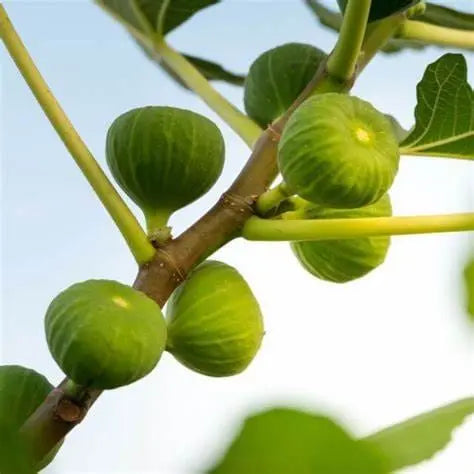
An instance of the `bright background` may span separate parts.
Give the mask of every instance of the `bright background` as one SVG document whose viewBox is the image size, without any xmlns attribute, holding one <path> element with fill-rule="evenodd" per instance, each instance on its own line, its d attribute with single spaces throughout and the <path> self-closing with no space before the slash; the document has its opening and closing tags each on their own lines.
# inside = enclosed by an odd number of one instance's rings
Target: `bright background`
<svg viewBox="0 0 474 474">
<path fill-rule="evenodd" d="M 473 335 L 462 312 L 460 273 L 468 248 L 468 234 L 396 237 L 384 266 L 364 279 L 341 286 L 316 280 L 302 270 L 286 245 L 235 241 L 215 256 L 238 268 L 254 289 L 266 318 L 266 337 L 259 355 L 246 373 L 229 379 L 212 379 L 188 371 L 166 353 L 156 371 L 134 385 L 104 394 L 83 424 L 71 434 L 49 473 L 141 473 L 180 474 L 200 472 L 222 449 L 245 413 L 275 404 L 286 404 L 331 414 L 359 436 L 418 413 L 474 393 Z M 135 277 L 135 265 L 117 231 L 73 163 L 3 49 L 1 53 L 2 108 L 2 296 L 1 361 L 33 367 L 57 384 L 63 377 L 48 352 L 43 331 L 43 315 L 50 300 L 69 284 L 92 278 L 112 278 L 129 284 Z M 198 98 L 173 83 L 139 52 L 124 30 L 89 2 L 8 2 L 11 17 L 57 97 L 98 160 L 104 165 L 104 135 L 113 118 L 130 108 L 156 103 L 188 108 L 212 118 L 220 125 L 227 143 L 227 164 L 218 185 L 208 195 L 172 218 L 177 234 L 207 209 L 231 181 L 249 154 L 245 146 Z M 334 43 L 334 35 L 320 27 L 300 0 L 264 1 L 224 0 L 220 5 L 204 11 L 169 36 L 173 46 L 214 59 L 237 71 L 245 71 L 259 53 L 290 40 L 312 43 L 328 51 Z M 474 184 L 473 163 L 435 159 L 405 158 L 391 196 L 397 214 L 443 213 L 473 210 L 468 191 Z M 426 66 L 443 53 L 431 47 L 425 51 L 377 58 L 362 76 L 353 92 L 398 118 L 407 127 L 412 125 L 416 86 Z M 470 474 L 474 473 L 473 420 L 456 432 L 455 442 L 433 461 L 407 471 L 420 474 Z M 242 89 L 217 83 L 218 89 L 240 107 Z M 474 12 L 471 0 L 450 3 Z M 474 83 L 474 58 L 470 55 L 470 80 Z"/>
</svg>

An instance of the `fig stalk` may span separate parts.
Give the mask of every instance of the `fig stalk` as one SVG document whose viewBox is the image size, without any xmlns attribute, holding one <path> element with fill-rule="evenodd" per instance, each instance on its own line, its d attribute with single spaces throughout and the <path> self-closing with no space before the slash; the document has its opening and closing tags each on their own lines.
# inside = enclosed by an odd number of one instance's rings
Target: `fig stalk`
<svg viewBox="0 0 474 474">
<path fill-rule="evenodd" d="M 283 182 L 278 185 L 262 194 L 258 199 L 256 205 L 256 210 L 260 215 L 264 215 L 279 204 L 284 200 L 289 197 L 293 194 L 289 189 L 285 182 Z"/>
<path fill-rule="evenodd" d="M 330 75 L 341 80 L 343 82 L 350 80 L 355 75 L 357 64 L 365 36 L 372 0 L 349 0 L 344 16 L 338 40 L 334 49 L 328 60 L 327 69 Z"/>
<path fill-rule="evenodd" d="M 135 217 L 104 173 L 88 148 L 77 132 L 62 108 L 50 90 L 46 82 L 37 68 L 22 41 L 15 30 L 4 7 L 0 4 L 0 35 L 6 47 L 35 97 L 66 147 L 117 226 L 125 239 L 138 264 L 142 264 L 151 260 L 155 252 L 146 235 Z"/>
<path fill-rule="evenodd" d="M 403 216 L 372 218 L 330 219 L 321 220 L 317 219 L 307 220 L 290 219 L 280 220 L 270 220 L 253 217 L 248 220 L 243 228 L 242 235 L 246 240 L 261 241 L 307 241 L 341 239 L 349 239 L 359 237 L 420 234 L 470 231 L 474 231 L 474 213 L 458 213 L 460 214 L 413 216 Z"/>
</svg>

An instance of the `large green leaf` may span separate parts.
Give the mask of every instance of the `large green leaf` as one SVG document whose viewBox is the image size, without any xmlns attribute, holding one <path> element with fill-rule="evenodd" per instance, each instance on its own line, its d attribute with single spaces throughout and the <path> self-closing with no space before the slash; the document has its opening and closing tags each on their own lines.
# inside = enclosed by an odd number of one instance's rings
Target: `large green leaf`
<svg viewBox="0 0 474 474">
<path fill-rule="evenodd" d="M 434 24 L 445 27 L 468 30 L 470 31 L 474 30 L 474 14 L 457 11 L 453 9 L 431 3 L 427 3 L 425 12 L 421 18 L 421 21 Z"/>
<path fill-rule="evenodd" d="M 446 54 L 429 66 L 417 88 L 417 105 L 415 110 L 416 124 L 414 128 L 407 138 L 401 143 L 401 152 L 407 154 L 442 156 L 470 159 L 474 159 L 474 96 L 472 88 L 467 81 L 467 65 L 464 56 L 459 54 Z"/>
<path fill-rule="evenodd" d="M 182 24 L 199 11 L 211 5 L 218 3 L 221 0 L 99 0 L 98 3 L 103 5 L 109 10 L 113 12 L 128 24 L 144 33 L 148 30 L 158 31 L 161 23 L 163 28 L 161 33 L 165 34 Z"/>
<path fill-rule="evenodd" d="M 466 299 L 466 309 L 467 313 L 472 321 L 474 322 L 474 253 L 469 259 L 467 263 L 464 268 L 465 297 Z"/>
<path fill-rule="evenodd" d="M 222 460 L 208 472 L 215 474 L 286 474 L 292 473 L 305 474 L 371 474 L 388 472 L 382 467 L 383 461 L 370 446 L 356 441 L 334 422 L 328 418 L 286 408 L 276 408 L 247 418 L 240 432 L 231 444 Z"/>
<path fill-rule="evenodd" d="M 376 21 L 394 14 L 401 11 L 405 10 L 414 5 L 418 3 L 421 0 L 372 0 L 372 4 L 370 10 L 369 21 Z M 344 11 L 349 0 L 337 0 L 339 6 L 342 12 Z"/>
<path fill-rule="evenodd" d="M 365 444 L 384 453 L 390 471 L 396 470 L 419 463 L 430 458 L 445 447 L 451 439 L 452 433 L 468 416 L 474 414 L 474 398 L 467 398 L 448 405 L 420 415 L 399 424 L 390 427 L 361 440 Z"/>
</svg>

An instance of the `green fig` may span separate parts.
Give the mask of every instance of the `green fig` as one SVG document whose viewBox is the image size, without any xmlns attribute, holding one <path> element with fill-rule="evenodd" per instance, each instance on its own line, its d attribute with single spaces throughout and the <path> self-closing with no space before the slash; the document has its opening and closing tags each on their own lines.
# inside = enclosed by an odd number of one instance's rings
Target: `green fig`
<svg viewBox="0 0 474 474">
<path fill-rule="evenodd" d="M 395 13 L 405 10 L 414 5 L 420 2 L 420 0 L 372 0 L 372 2 L 369 17 L 370 22 L 382 19 Z M 342 12 L 345 11 L 348 0 L 337 0 L 339 6 Z"/>
<path fill-rule="evenodd" d="M 4 463 L 10 465 L 21 466 L 25 465 L 26 449 L 22 444 L 18 431 L 25 422 L 45 400 L 48 395 L 55 387 L 42 375 L 33 370 L 24 367 L 12 365 L 0 366 L 0 433 L 2 440 L 1 445 L 7 439 L 10 446 L 7 453 L 0 450 L 0 472 L 4 472 L 1 467 Z M 36 470 L 40 470 L 47 466 L 54 458 L 63 442 L 61 442 L 36 466 Z M 15 456 L 13 451 L 17 451 L 21 455 Z M 24 468 L 16 467 L 18 471 Z M 21 463 L 19 457 L 24 458 Z"/>
<path fill-rule="evenodd" d="M 169 107 L 154 107 L 150 106 L 131 110 L 118 117 L 111 125 L 107 134 L 106 149 L 107 162 L 113 176 L 122 189 L 144 212 L 150 236 L 165 226 L 170 215 L 175 211 L 191 203 L 202 196 L 214 185 L 221 173 L 224 161 L 224 141 L 221 133 L 215 124 L 208 119 L 192 111 Z"/>
<path fill-rule="evenodd" d="M 245 280 L 233 267 L 217 261 L 206 261 L 193 270 L 186 280 L 173 294 L 167 306 L 168 336 L 167 350 L 173 354 L 175 358 L 189 368 L 203 374 L 216 377 L 229 376 L 242 372 L 250 363 L 259 349 L 264 332 L 262 315 L 257 301 Z"/>
<path fill-rule="evenodd" d="M 316 73 L 322 61 L 326 59 L 326 54 L 314 46 L 300 43 L 288 43 L 269 50 L 258 57 L 251 66 L 244 85 L 244 103 L 247 114 L 261 126 L 266 127 L 287 110 L 300 94 Z"/>
<path fill-rule="evenodd" d="M 335 208 L 358 208 L 376 202 L 388 191 L 397 173 L 399 162 L 399 147 L 390 121 L 370 104 L 360 99 L 341 94 L 329 93 L 315 96 L 304 102 L 294 113 L 285 127 L 279 144 L 278 157 L 279 168 L 286 183 L 291 190 L 303 198 L 321 206 Z"/>
<path fill-rule="evenodd" d="M 45 324 L 47 340 L 52 355 L 65 374 L 78 385 L 99 389 L 111 389 L 129 384 L 147 375 L 158 363 L 166 343 L 166 325 L 159 306 L 144 294 L 128 286 L 110 280 L 90 280 L 71 286 L 58 295 L 51 303 L 46 313 Z"/>
<path fill-rule="evenodd" d="M 291 246 L 296 256 L 305 269 L 320 279 L 338 283 L 344 283 L 362 277 L 383 263 L 390 245 L 390 238 L 386 236 L 378 236 L 349 239 L 320 241 L 311 241 L 293 242 Z M 313 205 L 307 206 L 304 210 L 305 217 L 309 219 L 337 219 L 375 217 L 390 217 L 392 213 L 390 198 L 386 195 L 374 204 L 357 209 L 343 210 L 324 208 Z"/>
</svg>

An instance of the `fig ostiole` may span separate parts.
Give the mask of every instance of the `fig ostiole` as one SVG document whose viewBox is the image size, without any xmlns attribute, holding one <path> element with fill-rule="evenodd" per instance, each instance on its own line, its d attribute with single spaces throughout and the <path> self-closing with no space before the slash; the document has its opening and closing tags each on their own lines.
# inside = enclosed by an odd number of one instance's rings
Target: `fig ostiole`
<svg viewBox="0 0 474 474">
<path fill-rule="evenodd" d="M 219 377 L 235 375 L 241 372 L 250 364 L 260 347 L 264 332 L 262 316 L 259 305 L 249 286 L 237 270 L 226 264 L 215 261 L 205 261 L 192 271 L 186 280 L 173 294 L 167 306 L 168 337 L 167 350 L 173 354 L 175 358 L 192 370 L 210 376 Z"/>
<path fill-rule="evenodd" d="M 167 220 L 172 213 L 200 198 L 214 185 L 221 173 L 223 167 L 225 148 L 222 134 L 215 124 L 205 117 L 191 111 L 177 108 L 160 106 L 149 106 L 128 111 L 115 119 L 108 131 L 106 143 L 106 152 L 107 162 L 113 176 L 123 190 L 142 210 L 145 216 L 150 237 L 166 233 Z"/>
<path fill-rule="evenodd" d="M 326 59 L 326 54 L 314 46 L 300 43 L 288 43 L 269 50 L 258 57 L 251 66 L 244 85 L 244 103 L 247 114 L 261 126 L 265 128 L 287 110 L 300 94 L 316 73 L 322 61 Z"/>
<path fill-rule="evenodd" d="M 130 287 L 114 281 L 104 280 L 91 280 L 75 284 L 63 291 L 53 300 L 48 308 L 45 319 L 45 326 L 48 345 L 53 357 L 67 376 L 80 386 L 105 390 L 127 385 L 145 376 L 156 366 L 166 345 L 166 324 L 159 306 L 151 299 L 144 294 Z"/>
<path fill-rule="evenodd" d="M 6 438 L 10 438 L 11 442 L 16 443 L 17 447 L 21 449 L 21 440 L 18 434 L 19 429 L 44 401 L 48 395 L 54 388 L 52 384 L 42 375 L 35 371 L 21 366 L 11 365 L 0 366 L 0 435 L 1 443 L 4 443 Z M 37 471 L 41 470 L 45 467 L 53 460 L 63 442 L 61 442 L 54 448 L 35 466 Z"/>
<path fill-rule="evenodd" d="M 390 245 L 390 237 L 384 236 L 376 236 L 341 240 L 313 241 L 295 242 L 291 244 L 292 249 L 301 264 L 308 272 L 321 279 L 337 283 L 343 283 L 360 278 L 373 270 L 383 263 Z M 299 211 L 292 211 L 299 214 L 298 218 L 304 217 L 310 219 L 344 219 L 374 217 L 387 217 L 392 215 L 392 211 L 389 196 L 385 195 L 376 203 L 357 209 L 332 209 L 308 204 Z"/>
<path fill-rule="evenodd" d="M 398 144 L 389 120 L 369 103 L 358 98 L 336 93 L 328 93 L 311 97 L 297 109 L 289 120 L 283 131 L 278 150 L 278 164 L 284 180 L 290 189 L 303 198 L 321 206 L 339 209 L 359 208 L 378 201 L 389 189 L 397 173 L 400 158 Z"/>
</svg>

